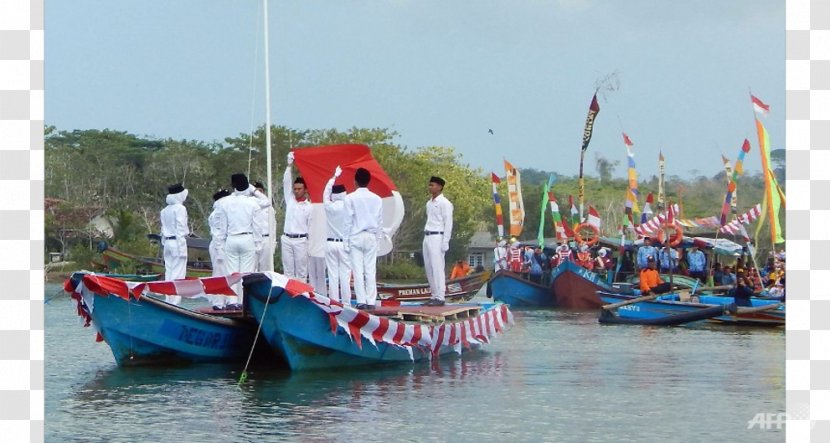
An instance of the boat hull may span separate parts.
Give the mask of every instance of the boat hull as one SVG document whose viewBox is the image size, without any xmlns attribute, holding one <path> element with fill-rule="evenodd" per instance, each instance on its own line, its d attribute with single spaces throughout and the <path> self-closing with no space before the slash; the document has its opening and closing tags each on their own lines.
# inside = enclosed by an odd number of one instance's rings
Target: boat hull
<svg viewBox="0 0 830 443">
<path fill-rule="evenodd" d="M 377 283 L 378 297 L 383 300 L 414 301 L 423 301 L 428 300 L 431 296 L 431 290 L 428 283 L 414 284 L 405 284 Z M 464 277 L 447 281 L 445 299 L 452 302 L 470 301 L 489 279 L 489 272 L 481 272 Z"/>
<path fill-rule="evenodd" d="M 314 302 L 303 296 L 291 296 L 282 288 L 271 285 L 271 280 L 260 273 L 245 277 L 245 306 L 261 326 L 261 335 L 288 364 L 292 371 L 304 371 L 386 364 L 405 363 L 440 357 L 454 352 L 453 346 L 444 346 L 434 353 L 427 349 L 412 348 L 412 353 L 405 347 L 379 341 L 372 343 L 363 335 L 352 336 L 340 327 L 333 328 L 328 313 L 315 306 Z M 360 346 L 353 340 L 360 340 Z"/>
<path fill-rule="evenodd" d="M 215 316 L 193 311 L 145 296 L 127 301 L 119 296 L 84 293 L 79 295 L 83 302 L 81 307 L 89 316 L 92 325 L 110 347 L 117 364 L 121 366 L 159 365 L 222 362 L 244 362 L 253 347 L 256 324 L 249 319 L 234 319 Z"/>
<path fill-rule="evenodd" d="M 700 302 L 684 302 L 676 301 L 676 295 L 670 294 L 655 300 L 641 302 L 620 307 L 617 310 L 621 317 L 625 317 L 641 319 L 657 319 L 672 315 L 688 313 L 702 310 L 717 305 L 729 305 L 734 303 L 734 299 L 730 297 L 702 296 L 696 298 Z M 706 319 L 707 323 L 716 323 L 739 326 L 770 327 L 779 327 L 785 325 L 785 311 L 782 307 L 776 310 L 747 313 L 726 313 Z M 601 298 L 606 305 L 631 299 L 635 296 L 618 294 L 601 293 Z M 774 303 L 774 301 L 752 299 L 753 308 Z"/>
<path fill-rule="evenodd" d="M 600 276 L 570 261 L 565 261 L 552 270 L 551 274 L 552 288 L 555 299 L 556 306 L 563 309 L 586 310 L 599 309 L 604 305 L 603 300 L 597 295 L 597 291 L 616 292 L 615 288 L 610 285 Z"/>
<path fill-rule="evenodd" d="M 525 279 L 514 273 L 507 271 L 499 271 L 490 278 L 487 290 L 488 296 L 492 296 L 493 300 L 499 302 L 509 304 L 511 308 L 532 307 L 554 307 L 556 303 L 550 286 L 538 284 Z"/>
</svg>

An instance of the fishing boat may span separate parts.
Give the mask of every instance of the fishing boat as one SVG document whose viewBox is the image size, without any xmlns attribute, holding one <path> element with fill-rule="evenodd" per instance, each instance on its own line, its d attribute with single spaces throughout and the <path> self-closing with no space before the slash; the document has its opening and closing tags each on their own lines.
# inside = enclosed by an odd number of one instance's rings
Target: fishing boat
<svg viewBox="0 0 830 443">
<path fill-rule="evenodd" d="M 246 308 L 261 326 L 261 334 L 272 348 L 283 357 L 293 371 L 314 370 L 382 364 L 415 362 L 440 358 L 451 353 L 461 353 L 463 349 L 476 348 L 507 329 L 513 322 L 508 306 L 501 304 L 475 305 L 448 305 L 440 307 L 429 307 L 413 304 L 397 303 L 393 306 L 383 306 L 371 311 L 355 309 L 314 293 L 309 285 L 271 272 L 247 275 L 244 279 Z"/>
<path fill-rule="evenodd" d="M 551 284 L 556 306 L 565 309 L 598 309 L 604 305 L 603 300 L 597 295 L 597 291 L 615 293 L 620 290 L 610 284 L 598 274 L 597 274 L 569 260 L 561 263 L 551 271 Z"/>
<path fill-rule="evenodd" d="M 428 283 L 408 284 L 400 284 L 377 282 L 378 297 L 382 300 L 415 301 L 423 301 L 428 300 L 431 296 L 431 290 Z M 445 299 L 450 302 L 456 302 L 468 301 L 473 298 L 488 280 L 490 272 L 481 272 L 455 279 L 446 281 L 446 292 Z"/>
<path fill-rule="evenodd" d="M 165 268 L 163 260 L 159 258 L 141 256 L 122 251 L 109 245 L 101 254 L 101 267 L 108 272 L 115 272 L 127 269 L 134 270 L 140 274 L 158 274 L 163 276 L 165 272 Z M 211 262 L 204 260 L 189 260 L 186 269 L 186 276 L 195 278 L 208 277 L 212 275 Z M 189 249 L 195 247 L 188 244 Z M 204 249 L 204 253 L 207 254 L 207 249 Z M 206 239 L 197 239 L 202 241 L 200 244 Z"/>
<path fill-rule="evenodd" d="M 646 300 L 641 297 L 612 293 L 600 292 L 599 295 L 607 306 L 617 304 L 616 311 L 619 317 L 639 320 L 660 319 L 666 319 L 668 316 L 696 312 L 714 307 L 730 307 L 735 304 L 735 298 L 703 295 L 690 297 L 690 301 L 681 301 L 681 293 L 668 294 Z M 751 298 L 751 306 L 739 306 L 735 309 L 725 310 L 722 314 L 704 318 L 707 322 L 739 326 L 772 327 L 785 326 L 785 305 L 772 300 L 766 300 Z"/>
<path fill-rule="evenodd" d="M 550 285 L 536 283 L 524 278 L 520 275 L 509 271 L 498 271 L 489 279 L 487 287 L 487 296 L 492 297 L 494 301 L 505 303 L 513 307 L 552 307 L 557 306 Z"/>
<path fill-rule="evenodd" d="M 191 296 L 208 295 L 231 295 L 230 285 L 241 276 L 232 276 L 170 282 L 128 281 L 101 274 L 76 272 L 64 283 L 64 288 L 76 302 L 78 315 L 85 319 L 85 326 L 93 326 L 98 333 L 97 340 L 108 343 L 118 366 L 128 366 L 226 362 L 243 363 L 253 348 L 257 324 L 244 316 L 241 311 L 222 311 L 218 314 L 205 313 L 170 304 L 150 294 Z M 259 347 L 254 354 L 258 358 L 274 357 L 267 347 Z"/>
</svg>

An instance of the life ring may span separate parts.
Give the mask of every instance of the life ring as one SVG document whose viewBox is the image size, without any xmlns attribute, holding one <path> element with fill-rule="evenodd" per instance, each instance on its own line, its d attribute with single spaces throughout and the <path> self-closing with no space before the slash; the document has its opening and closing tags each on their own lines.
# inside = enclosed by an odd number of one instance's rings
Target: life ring
<svg viewBox="0 0 830 443">
<path fill-rule="evenodd" d="M 664 223 L 660 228 L 657 233 L 657 238 L 660 243 L 663 243 L 665 238 L 665 228 L 671 228 L 675 230 L 675 234 L 669 236 L 669 246 L 674 247 L 678 246 L 682 242 L 683 236 L 683 232 L 681 226 L 677 222 L 673 223 Z"/>
<path fill-rule="evenodd" d="M 599 240 L 600 234 L 599 229 L 595 226 L 591 224 L 585 223 L 581 223 L 574 228 L 574 233 L 575 239 L 578 244 L 585 242 L 589 247 L 595 245 Z M 585 228 L 590 229 L 593 233 L 592 237 L 586 241 L 583 239 L 580 231 Z"/>
</svg>

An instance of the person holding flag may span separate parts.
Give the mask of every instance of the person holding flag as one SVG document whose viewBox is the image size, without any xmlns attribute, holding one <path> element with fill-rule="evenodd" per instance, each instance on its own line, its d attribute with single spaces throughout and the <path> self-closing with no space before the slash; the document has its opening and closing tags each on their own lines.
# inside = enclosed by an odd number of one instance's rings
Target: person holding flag
<svg viewBox="0 0 830 443">
<path fill-rule="evenodd" d="M 294 161 L 294 152 L 289 152 L 287 159 L 287 165 L 283 179 L 283 189 L 286 206 L 284 226 L 284 233 L 281 237 L 283 274 L 291 278 L 295 278 L 303 282 L 307 282 L 309 257 L 308 252 L 308 240 L 309 226 L 311 222 L 312 206 L 307 194 L 305 182 L 302 177 L 298 177 L 292 181 L 292 165 Z"/>
<path fill-rule="evenodd" d="M 368 189 L 372 174 L 366 168 L 358 168 L 354 177 L 356 190 L 345 197 L 346 219 L 343 233 L 348 233 L 348 239 L 345 243 L 345 250 L 349 255 L 354 276 L 354 286 L 357 308 L 371 310 L 375 309 L 377 298 L 376 269 L 378 243 L 384 236 L 382 198 Z"/>
<path fill-rule="evenodd" d="M 327 236 L 325 257 L 328 279 L 328 296 L 333 300 L 338 301 L 347 306 L 351 303 L 351 290 L 350 286 L 351 272 L 349 258 L 343 243 L 348 239 L 348 232 L 345 232 L 347 212 L 345 205 L 346 190 L 343 184 L 335 185 L 335 181 L 342 173 L 341 167 L 337 166 L 332 177 L 326 183 L 323 194 L 323 204 L 326 215 L 327 229 Z"/>
</svg>

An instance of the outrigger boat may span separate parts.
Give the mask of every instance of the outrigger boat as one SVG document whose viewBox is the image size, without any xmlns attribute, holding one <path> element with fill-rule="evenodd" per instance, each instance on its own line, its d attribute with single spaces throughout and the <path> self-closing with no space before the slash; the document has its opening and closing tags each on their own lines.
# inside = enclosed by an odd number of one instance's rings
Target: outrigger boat
<svg viewBox="0 0 830 443">
<path fill-rule="evenodd" d="M 509 271 L 498 271 L 490 279 L 486 291 L 488 297 L 492 297 L 494 301 L 505 303 L 513 307 L 552 307 L 557 305 L 550 285 L 536 283 L 524 278 L 520 275 Z"/>
<path fill-rule="evenodd" d="M 257 325 L 252 319 L 244 317 L 241 311 L 221 311 L 216 314 L 195 311 L 168 303 L 150 294 L 177 295 L 192 297 L 208 294 L 217 295 L 233 295 L 230 285 L 241 279 L 240 275 L 168 282 L 158 281 L 128 281 L 101 274 L 76 272 L 64 283 L 64 288 L 76 302 L 78 315 L 85 319 L 85 326 L 93 326 L 98 334 L 98 341 L 105 341 L 110 347 L 117 364 L 121 366 L 157 365 L 218 362 L 244 362 L 253 347 Z M 267 347 L 258 347 L 255 353 L 257 357 L 274 357 Z"/>
<path fill-rule="evenodd" d="M 446 291 L 445 300 L 452 302 L 457 302 L 468 301 L 473 298 L 489 279 L 490 272 L 481 272 L 455 279 L 446 281 Z M 431 296 L 431 290 L 428 283 L 410 284 L 400 284 L 377 282 L 378 298 L 382 300 L 415 301 L 423 301 L 428 300 Z"/>
<path fill-rule="evenodd" d="M 600 319 L 602 323 L 650 324 L 684 324 L 705 320 L 711 323 L 744 326 L 769 327 L 779 327 L 785 324 L 785 305 L 774 300 L 750 299 L 751 306 L 736 306 L 734 297 L 703 295 L 690 297 L 690 301 L 681 301 L 681 293 L 677 293 L 639 297 L 628 295 L 600 292 L 599 295 L 606 304 L 603 308 Z M 676 315 L 685 315 L 674 320 L 686 318 L 686 320 L 679 323 L 671 323 Z M 701 311 L 714 315 L 704 315 Z M 719 314 L 717 308 L 722 309 Z"/>
<path fill-rule="evenodd" d="M 244 301 L 245 307 L 260 324 L 262 336 L 274 350 L 286 360 L 291 370 L 298 371 L 394 363 L 402 363 L 433 359 L 455 352 L 478 347 L 513 324 L 512 315 L 505 304 L 474 305 L 448 305 L 440 307 L 429 307 L 411 304 L 397 303 L 392 306 L 383 306 L 371 311 L 355 309 L 314 293 L 308 285 L 276 273 L 248 274 L 244 279 L 245 294 Z"/>
</svg>

